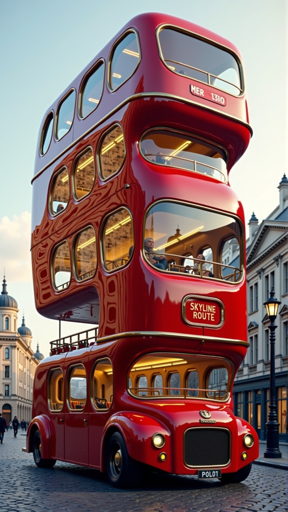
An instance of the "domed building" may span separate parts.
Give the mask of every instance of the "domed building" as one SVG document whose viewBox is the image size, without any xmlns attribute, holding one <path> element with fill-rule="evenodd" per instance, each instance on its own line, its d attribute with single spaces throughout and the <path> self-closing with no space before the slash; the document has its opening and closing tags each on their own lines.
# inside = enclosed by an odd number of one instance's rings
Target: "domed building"
<svg viewBox="0 0 288 512">
<path fill-rule="evenodd" d="M 2 286 L 2 291 L 0 297 L 0 411 L 7 422 L 10 422 L 15 415 L 20 420 L 30 421 L 32 416 L 32 406 L 33 384 L 36 367 L 43 358 L 43 356 L 39 351 L 39 343 L 37 346 L 37 350 L 35 354 L 31 347 L 32 339 L 32 332 L 25 324 L 25 317 L 22 318 L 22 324 L 17 330 L 18 316 L 19 311 L 17 302 L 13 297 L 8 294 L 6 280 L 4 275 Z"/>
</svg>

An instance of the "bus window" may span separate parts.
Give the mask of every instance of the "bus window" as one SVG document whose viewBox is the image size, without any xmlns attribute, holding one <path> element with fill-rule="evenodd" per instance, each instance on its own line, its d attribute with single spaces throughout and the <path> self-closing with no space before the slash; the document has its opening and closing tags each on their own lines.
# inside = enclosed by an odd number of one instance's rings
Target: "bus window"
<svg viewBox="0 0 288 512">
<path fill-rule="evenodd" d="M 163 166 L 184 169 L 194 173 L 200 173 L 226 183 L 227 176 L 226 157 L 224 150 L 207 142 L 200 140 L 189 135 L 167 130 L 159 129 L 147 132 L 140 141 L 140 150 L 144 158 L 153 163 Z"/>
<path fill-rule="evenodd" d="M 134 244 L 133 223 L 131 213 L 125 208 L 121 208 L 107 218 L 106 219 L 102 233 L 103 239 L 102 249 L 103 251 L 103 264 L 107 271 L 112 271 L 118 269 L 127 265 L 132 257 Z"/>
<path fill-rule="evenodd" d="M 82 119 L 86 118 L 89 114 L 97 108 L 100 102 L 102 96 L 104 80 L 104 63 L 105 62 L 101 61 L 100 66 L 98 62 L 96 66 L 92 69 L 86 77 L 82 88 L 82 92 L 80 95 L 80 99 L 81 103 L 80 108 L 80 116 Z"/>
<path fill-rule="evenodd" d="M 235 96 L 239 96 L 243 92 L 243 88 L 238 61 L 233 54 L 209 42 L 186 33 L 170 28 L 165 28 L 159 31 L 159 39 L 162 59 L 170 71 L 202 82 L 213 86 Z"/>
<path fill-rule="evenodd" d="M 60 291 L 65 289 L 69 286 L 71 278 L 71 268 L 70 251 L 69 246 L 67 240 L 56 247 L 53 256 L 53 260 L 52 271 L 53 273 L 52 278 L 53 286 L 56 291 Z"/>
<path fill-rule="evenodd" d="M 113 399 L 113 369 L 111 361 L 107 358 L 99 360 L 94 367 L 92 383 L 92 402 L 94 407 L 97 411 L 101 411 L 110 409 L 112 405 Z"/>
<path fill-rule="evenodd" d="M 74 196 L 77 201 L 88 195 L 91 191 L 94 183 L 95 177 L 95 171 L 93 151 L 90 147 L 76 159 L 74 167 L 73 178 L 73 186 Z"/>
<path fill-rule="evenodd" d="M 240 241 L 243 235 L 240 223 L 235 219 L 226 215 L 177 202 L 163 201 L 156 204 L 149 209 L 146 217 L 143 252 L 146 260 L 152 267 L 161 271 L 167 271 L 188 276 L 210 278 L 229 280 L 221 273 L 222 263 L 217 262 L 218 255 L 212 252 L 212 248 L 218 248 L 220 242 L 230 236 Z M 183 263 L 186 246 L 193 247 L 194 254 L 198 255 L 203 249 L 207 250 L 207 254 L 215 259 L 207 263 L 200 262 L 200 257 L 194 260 L 193 274 L 189 273 Z M 236 278 L 229 281 L 238 282 L 242 276 L 242 263 L 243 255 L 240 251 L 240 258 L 237 262 L 237 267 L 232 265 L 232 269 Z M 174 265 L 164 268 L 165 261 L 172 259 L 176 262 Z M 203 265 L 213 265 L 214 275 L 205 269 Z M 153 246 L 147 247 L 147 239 L 152 239 Z"/>
<path fill-rule="evenodd" d="M 121 126 L 116 125 L 106 134 L 102 140 L 99 153 L 100 163 L 100 176 L 102 180 L 106 180 L 117 173 L 121 168 L 125 159 L 126 151 L 123 132 Z"/>
<path fill-rule="evenodd" d="M 63 408 L 63 373 L 60 368 L 56 368 L 51 370 L 49 375 L 48 382 L 48 403 L 50 411 L 61 411 Z"/>
<path fill-rule="evenodd" d="M 197 257 L 195 261 L 194 270 L 194 274 L 206 277 L 214 277 L 214 275 L 213 270 L 214 272 L 213 264 L 209 263 L 209 261 L 213 261 L 213 251 L 211 247 L 207 247 L 199 250 L 197 254 Z"/>
<path fill-rule="evenodd" d="M 210 390 L 214 390 L 207 392 L 207 396 L 215 398 L 219 397 L 223 398 L 227 396 L 228 380 L 228 372 L 226 368 L 222 367 L 223 368 L 215 368 L 211 370 L 208 376 L 208 381 L 206 387 Z"/>
<path fill-rule="evenodd" d="M 163 378 L 161 374 L 155 374 L 157 375 L 153 375 L 152 380 L 153 394 L 153 395 L 158 396 L 163 395 Z"/>
<path fill-rule="evenodd" d="M 127 80 L 129 79 L 136 69 L 140 61 L 140 50 L 138 40 L 136 33 L 131 31 L 117 44 L 113 51 L 110 67 L 110 77 L 109 81 L 111 89 L 115 90 Z"/>
<path fill-rule="evenodd" d="M 72 367 L 69 373 L 68 382 L 69 397 L 68 402 L 70 409 L 75 410 L 82 410 L 85 408 L 87 399 L 87 384 L 86 371 L 82 363 Z"/>
<path fill-rule="evenodd" d="M 75 267 L 76 279 L 79 281 L 87 280 L 95 275 L 97 264 L 96 235 L 93 226 L 88 228 L 80 232 L 76 240 L 74 253 L 75 261 Z"/>
<path fill-rule="evenodd" d="M 180 395 L 180 389 L 176 389 L 179 388 L 180 388 L 180 376 L 178 372 L 172 372 L 174 373 L 170 373 L 168 377 L 168 382 L 169 394 L 174 396 L 175 395 Z"/>
<path fill-rule="evenodd" d="M 137 395 L 140 396 L 147 396 L 148 394 L 148 383 L 147 378 L 145 375 L 141 375 L 141 376 L 137 378 L 136 384 L 137 390 Z"/>
<path fill-rule="evenodd" d="M 235 281 L 239 279 L 239 276 L 237 272 L 237 268 L 235 271 L 235 264 L 239 264 L 238 261 L 239 259 L 240 249 L 238 240 L 235 237 L 225 241 L 222 247 L 221 255 L 220 260 L 223 265 L 222 270 L 222 275 L 225 280 Z"/>
<path fill-rule="evenodd" d="M 46 153 L 50 145 L 51 140 L 52 136 L 53 122 L 53 112 L 50 112 L 45 121 L 44 126 L 42 133 L 40 148 L 40 152 L 42 156 Z"/>
<path fill-rule="evenodd" d="M 73 121 L 74 117 L 75 101 L 76 95 L 75 90 L 72 90 L 61 103 L 58 109 L 57 115 L 56 120 L 57 118 L 56 129 L 56 139 L 58 140 L 62 139 L 71 128 Z"/>
<path fill-rule="evenodd" d="M 50 197 L 49 207 L 51 215 L 55 216 L 66 209 L 69 199 L 70 191 L 69 182 L 69 178 L 68 169 L 65 167 L 60 170 L 55 176 L 52 182 Z"/>
<path fill-rule="evenodd" d="M 192 370 L 187 373 L 186 380 L 186 386 L 188 389 L 188 396 L 195 396 L 193 397 L 199 396 L 199 375 L 197 371 L 196 370 Z"/>
</svg>

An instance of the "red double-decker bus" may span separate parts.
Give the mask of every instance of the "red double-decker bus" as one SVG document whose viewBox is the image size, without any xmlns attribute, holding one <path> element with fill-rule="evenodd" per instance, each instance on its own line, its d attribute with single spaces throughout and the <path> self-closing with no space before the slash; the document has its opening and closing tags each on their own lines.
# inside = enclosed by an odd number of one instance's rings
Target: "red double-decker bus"
<svg viewBox="0 0 288 512">
<path fill-rule="evenodd" d="M 252 131 L 249 125 L 243 66 L 239 51 L 226 40 L 196 25 L 163 14 L 143 14 L 131 20 L 72 83 L 46 112 L 39 134 L 33 183 L 32 260 L 36 309 L 46 317 L 59 320 L 94 323 L 95 329 L 51 342 L 51 354 L 38 366 L 35 378 L 33 416 L 28 432 L 26 450 L 33 453 L 37 466 L 53 466 L 57 459 L 106 470 L 111 483 L 117 486 L 127 486 L 139 480 L 147 468 L 157 468 L 168 472 L 236 482 L 246 479 L 259 449 L 257 434 L 249 424 L 233 414 L 232 394 L 233 380 L 247 350 L 245 250 L 244 214 L 242 206 L 229 184 L 229 172 L 248 146 Z M 232 262 L 227 256 L 232 251 L 235 256 Z"/>
</svg>

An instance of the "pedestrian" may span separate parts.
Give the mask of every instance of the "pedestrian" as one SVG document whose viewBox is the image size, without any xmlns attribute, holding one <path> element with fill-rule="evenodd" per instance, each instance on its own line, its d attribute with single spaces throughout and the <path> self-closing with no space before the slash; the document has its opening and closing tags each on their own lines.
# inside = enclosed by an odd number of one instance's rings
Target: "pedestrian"
<svg viewBox="0 0 288 512">
<path fill-rule="evenodd" d="M 25 429 L 25 422 L 23 419 L 21 422 L 21 428 L 23 432 Z"/>
<path fill-rule="evenodd" d="M 9 422 L 7 422 L 6 425 L 6 430 L 8 433 L 9 427 Z"/>
<path fill-rule="evenodd" d="M 19 426 L 19 422 L 17 418 L 17 416 L 15 416 L 13 420 L 12 424 L 14 431 L 14 437 L 16 438 L 18 431 Z"/>
<path fill-rule="evenodd" d="M 0 440 L 2 445 L 3 443 L 4 435 L 6 427 L 6 422 L 4 418 L 3 419 L 1 412 L 0 414 Z"/>
</svg>

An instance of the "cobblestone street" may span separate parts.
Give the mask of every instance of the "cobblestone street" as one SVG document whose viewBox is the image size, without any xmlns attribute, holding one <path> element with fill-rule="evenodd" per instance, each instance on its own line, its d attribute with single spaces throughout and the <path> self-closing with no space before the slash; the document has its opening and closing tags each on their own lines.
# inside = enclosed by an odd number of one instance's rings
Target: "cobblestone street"
<svg viewBox="0 0 288 512">
<path fill-rule="evenodd" d="M 148 512 L 221 511 L 226 512 L 247 511 L 287 511 L 286 491 L 287 485 L 287 471 L 254 465 L 248 479 L 242 484 L 223 485 L 217 480 L 202 483 L 195 477 L 166 476 L 153 473 L 152 477 L 139 488 L 131 490 L 120 490 L 112 488 L 108 483 L 106 476 L 97 471 L 70 464 L 58 462 L 53 469 L 40 469 L 35 466 L 32 454 L 26 454 L 20 450 L 25 445 L 26 437 L 19 432 L 15 440 L 11 430 L 5 436 L 3 444 L 0 448 L 1 478 L 0 489 L 0 504 L 1 512 L 47 511 L 84 512 L 95 511 L 131 512 L 140 511 Z"/>
</svg>

